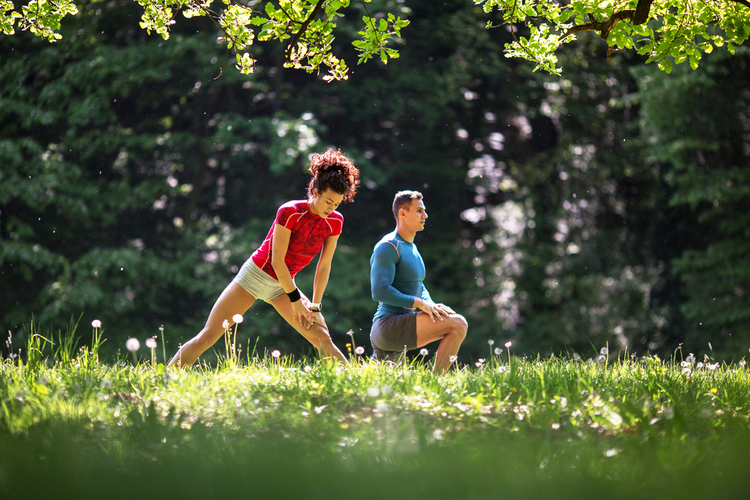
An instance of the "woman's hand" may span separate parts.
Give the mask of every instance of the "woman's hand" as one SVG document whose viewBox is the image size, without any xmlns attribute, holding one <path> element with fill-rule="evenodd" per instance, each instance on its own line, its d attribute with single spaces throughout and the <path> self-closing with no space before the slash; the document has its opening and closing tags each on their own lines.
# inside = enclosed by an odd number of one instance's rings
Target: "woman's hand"
<svg viewBox="0 0 750 500">
<path fill-rule="evenodd" d="M 327 325 L 321 311 L 318 312 L 313 312 L 312 315 L 312 319 L 313 323 L 315 323 L 319 324 L 325 328 L 327 329 Z"/>
<path fill-rule="evenodd" d="M 293 319 L 297 322 L 302 326 L 308 329 L 312 326 L 315 321 L 314 320 L 313 314 L 309 309 L 305 303 L 308 300 L 300 299 L 292 303 Z"/>
</svg>

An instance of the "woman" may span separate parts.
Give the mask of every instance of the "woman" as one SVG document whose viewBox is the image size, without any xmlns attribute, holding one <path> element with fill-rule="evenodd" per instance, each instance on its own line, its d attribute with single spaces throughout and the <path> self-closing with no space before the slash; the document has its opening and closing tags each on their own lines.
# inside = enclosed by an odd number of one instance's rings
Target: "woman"
<svg viewBox="0 0 750 500">
<path fill-rule="evenodd" d="M 335 210 L 342 201 L 352 201 L 359 184 L 359 171 L 348 158 L 339 151 L 330 149 L 324 153 L 312 155 L 309 171 L 313 176 L 308 187 L 308 199 L 289 201 L 281 206 L 264 242 L 244 264 L 233 281 L 226 288 L 215 303 L 201 332 L 182 346 L 169 364 L 181 367 L 191 366 L 200 355 L 220 339 L 236 314 L 244 314 L 257 299 L 270 303 L 285 320 L 317 349 L 322 357 L 346 362 L 346 358 L 333 343 L 321 310 L 321 303 L 329 278 L 331 264 L 343 223 L 343 216 Z M 296 273 L 309 264 L 316 254 L 320 254 L 315 275 L 312 302 L 299 292 L 294 281 Z"/>
</svg>

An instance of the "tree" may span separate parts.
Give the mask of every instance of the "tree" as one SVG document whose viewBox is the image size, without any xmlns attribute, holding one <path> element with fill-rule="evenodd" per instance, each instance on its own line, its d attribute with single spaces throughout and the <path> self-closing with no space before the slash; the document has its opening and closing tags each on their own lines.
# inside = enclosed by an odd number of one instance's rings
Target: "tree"
<svg viewBox="0 0 750 500">
<path fill-rule="evenodd" d="M 566 4 L 551 0 L 473 0 L 488 13 L 498 11 L 502 18 L 499 23 L 487 22 L 488 29 L 505 25 L 514 36 L 505 46 L 505 55 L 530 60 L 540 69 L 556 74 L 561 72 L 556 54 L 562 44 L 574 40 L 577 34 L 592 30 L 608 43 L 607 58 L 620 49 L 634 49 L 669 74 L 674 64 L 688 63 L 695 70 L 703 54 L 724 47 L 731 53 L 750 36 L 750 0 L 722 0 L 699 2 L 688 0 L 629 0 L 625 2 L 611 2 L 607 0 L 572 0 Z M 251 1 L 244 4 L 234 0 L 223 0 L 219 6 L 209 0 L 136 0 L 143 8 L 140 27 L 168 39 L 178 11 L 186 18 L 207 17 L 224 33 L 221 39 L 228 51 L 234 49 L 237 69 L 244 74 L 252 73 L 255 60 L 249 49 L 256 42 L 288 42 L 285 52 L 286 66 L 311 72 L 327 67 L 326 81 L 347 79 L 348 66 L 333 51 L 334 32 L 337 28 L 336 20 L 351 12 L 358 12 L 349 0 L 281 0 L 274 2 Z M 398 56 L 398 50 L 387 46 L 389 41 L 397 38 L 410 21 L 399 17 L 411 11 L 402 4 L 384 3 L 385 12 L 377 11 L 373 16 L 367 6 L 373 0 L 360 0 L 364 13 L 358 39 L 351 42 L 359 54 L 358 64 L 375 57 L 385 62 Z M 74 0 L 32 0 L 18 12 L 11 0 L 0 0 L 0 29 L 7 34 L 13 34 L 16 25 L 50 41 L 60 40 L 59 30 L 63 17 L 79 12 Z"/>
</svg>

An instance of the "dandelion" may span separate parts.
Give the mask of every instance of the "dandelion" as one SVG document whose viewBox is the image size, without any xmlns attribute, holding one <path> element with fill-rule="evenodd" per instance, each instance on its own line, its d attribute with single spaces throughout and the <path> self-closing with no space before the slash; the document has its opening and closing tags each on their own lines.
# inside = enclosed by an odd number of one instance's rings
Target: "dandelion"
<svg viewBox="0 0 750 500">
<path fill-rule="evenodd" d="M 272 357 L 276 359 L 280 357 L 281 354 L 279 350 L 273 350 L 271 353 Z"/>
<path fill-rule="evenodd" d="M 140 349 L 140 342 L 135 338 L 130 337 L 126 342 L 126 349 L 131 352 L 134 353 Z"/>
<path fill-rule="evenodd" d="M 506 373 L 508 371 L 508 367 L 504 366 L 500 366 L 499 368 L 498 366 L 498 372 L 502 374 Z"/>
<path fill-rule="evenodd" d="M 422 348 L 419 352 L 420 355 L 423 356 L 423 357 L 428 355 L 429 353 L 429 352 L 426 348 Z"/>
<path fill-rule="evenodd" d="M 689 363 L 691 366 L 694 365 L 696 360 L 694 355 L 692 354 L 694 353 L 691 353 L 686 357 L 685 362 Z"/>
<path fill-rule="evenodd" d="M 360 356 L 364 354 L 365 352 L 365 351 L 364 347 L 360 346 L 359 346 L 355 348 L 355 353 Z"/>
<path fill-rule="evenodd" d="M 91 324 L 93 328 L 97 328 L 95 329 L 101 328 L 102 324 L 100 320 L 96 319 L 94 319 Z"/>
<path fill-rule="evenodd" d="M 502 349 L 498 347 L 494 349 L 494 353 L 496 356 L 500 356 L 502 353 Z"/>
<path fill-rule="evenodd" d="M 457 356 L 455 355 L 451 355 L 449 359 L 450 363 L 455 363 L 457 360 Z"/>
<path fill-rule="evenodd" d="M 602 364 L 606 363 L 607 357 L 606 359 L 606 355 L 602 354 L 600 354 L 597 358 L 597 362 Z"/>
<path fill-rule="evenodd" d="M 229 328 L 229 322 L 226 318 L 222 323 L 222 328 L 225 330 Z"/>
<path fill-rule="evenodd" d="M 380 392 L 380 389 L 377 387 L 370 387 L 367 392 L 368 396 L 373 397 L 373 398 L 379 396 Z"/>
<path fill-rule="evenodd" d="M 557 430 L 560 429 L 561 425 L 558 423 L 551 423 L 550 426 L 553 430 Z"/>
<path fill-rule="evenodd" d="M 235 324 L 239 324 L 243 322 L 244 319 L 242 315 L 238 314 L 234 314 L 236 315 L 233 315 L 232 320 Z"/>
<path fill-rule="evenodd" d="M 600 350 L 600 355 L 605 355 L 605 357 L 608 353 L 608 348 L 606 347 L 602 347 Z"/>
<path fill-rule="evenodd" d="M 112 382 L 108 379 L 104 378 L 106 379 L 102 379 L 100 383 L 100 387 L 105 390 L 111 389 L 112 385 Z"/>
<path fill-rule="evenodd" d="M 505 343 L 505 347 L 508 348 L 510 348 L 512 344 L 512 343 L 513 342 L 509 341 Z"/>
<path fill-rule="evenodd" d="M 704 366 L 705 365 L 701 362 L 699 362 L 696 364 L 696 368 L 699 369 L 703 368 Z"/>
<path fill-rule="evenodd" d="M 155 351 L 157 344 L 156 337 L 153 337 L 146 339 L 145 343 L 146 347 L 150 349 L 151 353 L 151 360 L 152 366 L 155 366 L 156 362 L 156 358 Z"/>
<path fill-rule="evenodd" d="M 310 366 L 306 365 L 304 368 L 304 372 L 307 373 L 308 373 L 313 370 L 312 369 Z"/>
<path fill-rule="evenodd" d="M 495 342 L 494 341 L 493 339 L 489 339 L 487 342 L 489 346 L 493 346 Z"/>
<path fill-rule="evenodd" d="M 134 364 L 137 364 L 136 351 L 140 350 L 140 342 L 135 338 L 130 337 L 126 342 L 126 349 L 132 353 Z"/>
<path fill-rule="evenodd" d="M 739 367 L 745 367 L 746 365 L 746 361 L 744 360 L 742 360 L 738 363 Z"/>
</svg>

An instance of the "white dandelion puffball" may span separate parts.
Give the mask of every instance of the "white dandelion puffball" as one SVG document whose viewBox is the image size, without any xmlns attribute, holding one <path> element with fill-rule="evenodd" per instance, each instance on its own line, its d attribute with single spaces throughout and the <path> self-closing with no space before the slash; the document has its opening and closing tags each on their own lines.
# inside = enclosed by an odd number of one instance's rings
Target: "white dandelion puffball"
<svg viewBox="0 0 750 500">
<path fill-rule="evenodd" d="M 608 350 L 607 347 L 602 347 L 600 350 L 600 354 L 603 355 L 604 355 L 608 354 Z"/>
<path fill-rule="evenodd" d="M 242 323 L 244 319 L 242 315 L 238 314 L 234 314 L 236 315 L 233 315 L 232 320 L 234 323 L 238 324 Z"/>
<path fill-rule="evenodd" d="M 224 329 L 227 329 L 229 326 L 229 321 L 225 319 L 222 324 L 222 328 Z"/>
<path fill-rule="evenodd" d="M 91 324 L 93 328 L 101 328 L 101 326 L 102 324 L 100 320 L 96 319 L 94 320 L 93 320 Z"/>
<path fill-rule="evenodd" d="M 362 355 L 366 352 L 365 351 L 364 347 L 360 346 L 359 346 L 355 349 L 355 353 L 358 355 Z"/>
<path fill-rule="evenodd" d="M 512 343 L 513 342 L 509 341 L 505 343 L 505 347 L 508 348 L 510 348 L 512 344 Z"/>
<path fill-rule="evenodd" d="M 135 352 L 139 350 L 140 348 L 140 342 L 135 338 L 129 338 L 126 342 L 126 346 L 127 350 L 131 352 Z"/>
<path fill-rule="evenodd" d="M 148 338 L 145 342 L 146 347 L 150 349 L 155 349 L 157 346 L 157 341 L 153 338 Z"/>
<path fill-rule="evenodd" d="M 429 352 L 426 348 L 422 348 L 419 353 L 422 356 L 426 356 L 430 353 Z"/>
<path fill-rule="evenodd" d="M 494 354 L 498 356 L 500 356 L 502 353 L 502 351 L 499 347 L 494 349 Z"/>
<path fill-rule="evenodd" d="M 449 361 L 452 363 L 456 362 L 457 358 L 457 356 L 453 355 L 454 356 L 450 356 Z"/>
<path fill-rule="evenodd" d="M 272 357 L 275 358 L 279 358 L 281 354 L 279 350 L 273 350 L 271 353 Z"/>
<path fill-rule="evenodd" d="M 487 342 L 489 346 L 490 346 L 494 345 L 494 341 L 493 339 L 489 339 Z"/>
</svg>

